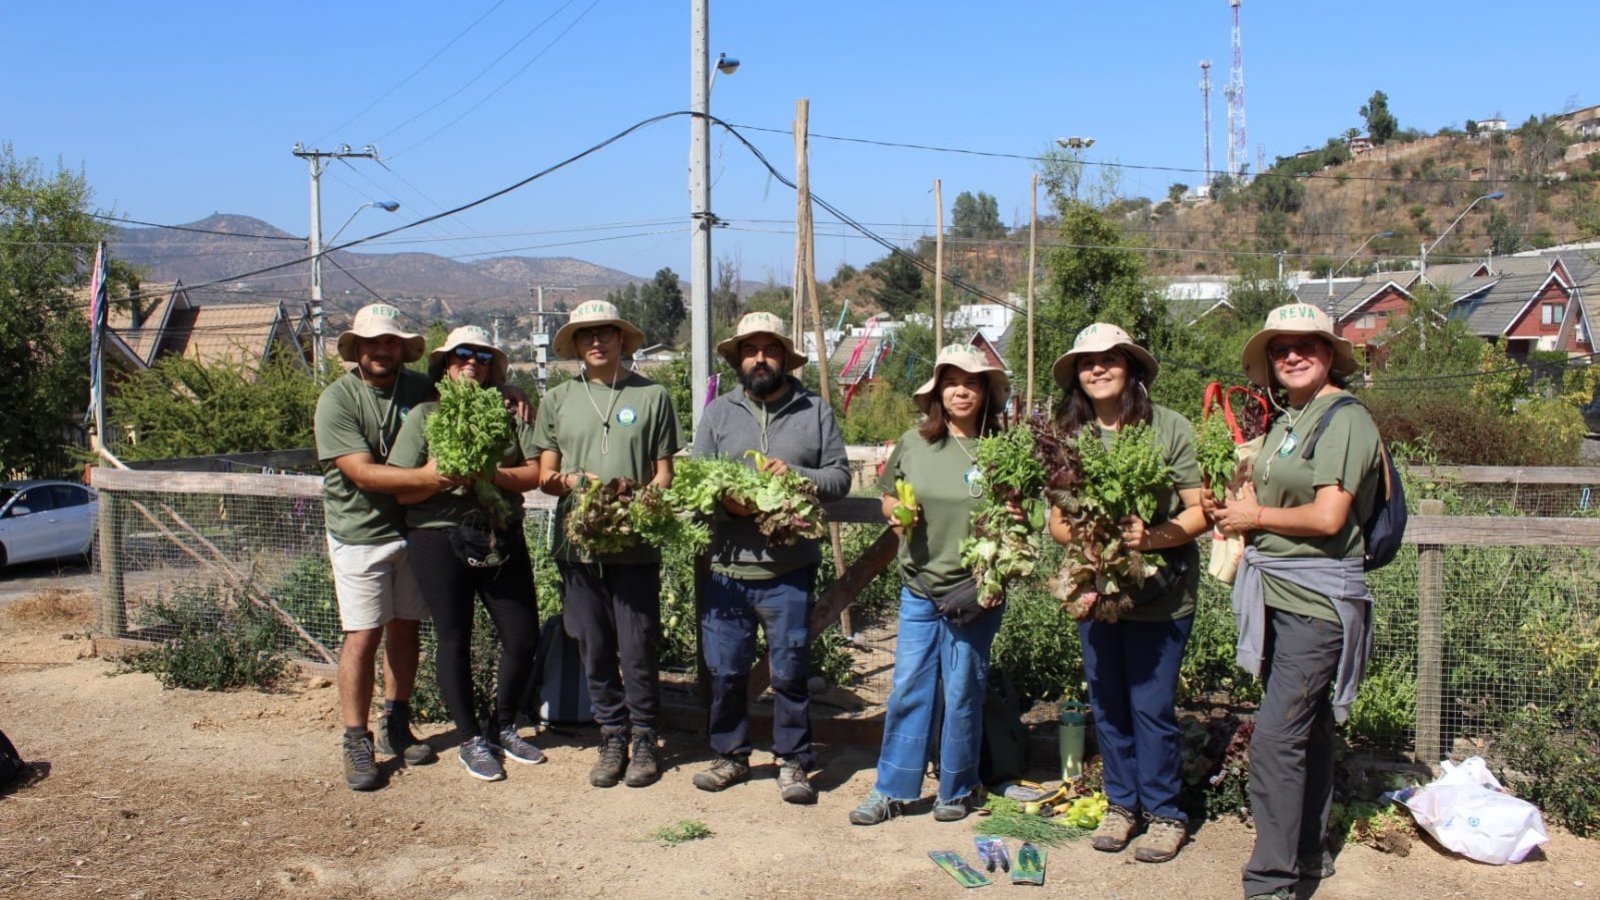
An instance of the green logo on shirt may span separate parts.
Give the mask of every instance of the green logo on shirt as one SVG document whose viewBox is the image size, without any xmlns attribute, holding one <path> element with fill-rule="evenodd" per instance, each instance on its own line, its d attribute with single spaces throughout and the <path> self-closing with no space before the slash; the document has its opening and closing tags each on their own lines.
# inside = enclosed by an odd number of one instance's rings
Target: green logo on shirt
<svg viewBox="0 0 1600 900">
<path fill-rule="evenodd" d="M 631 407 L 624 406 L 616 412 L 616 420 L 620 425 L 627 426 L 633 426 L 638 420 L 638 414 L 636 410 Z"/>
</svg>

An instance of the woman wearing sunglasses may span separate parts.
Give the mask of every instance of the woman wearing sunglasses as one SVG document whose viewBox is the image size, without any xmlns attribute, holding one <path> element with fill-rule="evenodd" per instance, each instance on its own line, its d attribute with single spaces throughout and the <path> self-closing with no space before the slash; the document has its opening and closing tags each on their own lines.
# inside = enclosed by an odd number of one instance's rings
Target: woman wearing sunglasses
<svg viewBox="0 0 1600 900">
<path fill-rule="evenodd" d="M 1352 402 L 1335 411 L 1319 434 L 1316 430 L 1332 404 L 1348 396 L 1344 379 L 1359 369 L 1350 342 L 1336 335 L 1329 315 L 1312 305 L 1290 304 L 1270 311 L 1264 327 L 1246 343 L 1241 358 L 1248 378 L 1268 392 L 1278 412 L 1248 481 L 1219 505 L 1202 496 L 1217 525 L 1226 532 L 1246 535 L 1248 545 L 1234 585 L 1233 605 L 1239 624 L 1238 665 L 1263 679 L 1264 693 L 1250 747 L 1250 805 L 1256 833 L 1254 850 L 1244 869 L 1243 885 L 1246 898 L 1290 898 L 1299 879 L 1324 879 L 1334 871 L 1324 842 L 1332 797 L 1334 722 L 1346 719 L 1371 648 L 1371 602 L 1363 567 L 1364 545 L 1360 524 L 1370 517 L 1382 485 L 1380 435 L 1364 407 Z M 1306 457 L 1314 435 L 1314 453 Z"/>
<path fill-rule="evenodd" d="M 530 688 L 539 630 L 530 559 L 522 527 L 523 494 L 538 487 L 540 468 L 531 425 L 508 414 L 516 438 L 492 478 L 512 511 L 511 519 L 495 528 L 470 484 L 444 491 L 400 494 L 406 510 L 411 565 L 433 618 L 438 644 L 436 664 L 439 688 L 461 740 L 458 758 L 471 777 L 494 782 L 506 777 L 500 756 L 528 765 L 544 762 L 542 751 L 519 735 L 514 723 Z M 429 354 L 429 372 L 435 383 L 444 378 L 475 380 L 478 384 L 497 388 L 505 382 L 509 361 L 483 328 L 465 325 L 451 332 L 444 345 Z M 484 726 L 476 719 L 470 663 L 475 597 L 482 597 L 501 643 L 494 717 Z M 425 403 L 415 408 L 403 424 L 387 461 L 393 466 L 420 467 L 430 458 L 424 427 L 438 403 Z"/>
</svg>

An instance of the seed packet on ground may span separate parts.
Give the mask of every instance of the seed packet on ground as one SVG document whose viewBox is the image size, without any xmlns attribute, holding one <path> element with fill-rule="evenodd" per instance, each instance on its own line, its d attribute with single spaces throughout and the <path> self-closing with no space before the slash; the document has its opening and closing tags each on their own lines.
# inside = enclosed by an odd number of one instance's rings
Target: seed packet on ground
<svg viewBox="0 0 1600 900">
<path fill-rule="evenodd" d="M 991 884 L 991 880 L 965 862 L 959 854 L 953 851 L 929 851 L 930 858 L 942 869 L 951 875 L 958 883 L 967 888 L 979 887 Z"/>
<path fill-rule="evenodd" d="M 1015 866 L 1012 871 L 1012 884 L 1024 884 L 1043 885 L 1048 851 L 1031 843 L 1024 843 L 1017 854 Z"/>
<path fill-rule="evenodd" d="M 992 873 L 998 870 L 1002 872 L 1011 872 L 1011 859 L 1002 838 L 995 836 L 983 836 L 975 838 L 975 843 L 980 861 L 987 872 Z"/>
</svg>

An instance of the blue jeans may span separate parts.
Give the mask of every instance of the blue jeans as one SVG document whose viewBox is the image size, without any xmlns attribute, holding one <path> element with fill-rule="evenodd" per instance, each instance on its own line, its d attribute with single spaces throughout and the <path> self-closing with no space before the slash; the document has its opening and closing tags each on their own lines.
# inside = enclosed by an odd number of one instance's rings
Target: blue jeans
<svg viewBox="0 0 1600 900">
<path fill-rule="evenodd" d="M 1103 771 L 1104 788 L 1109 802 L 1133 812 L 1182 821 L 1187 821 L 1177 802 L 1182 786 L 1180 767 L 1182 750 L 1174 703 L 1180 666 L 1193 623 L 1192 616 L 1165 622 L 1079 622 L 1079 631 Z"/>
<path fill-rule="evenodd" d="M 885 717 L 883 743 L 877 767 L 877 790 L 893 800 L 908 801 L 920 798 L 935 710 L 942 688 L 944 715 L 939 747 L 940 771 L 937 798 L 941 803 L 962 799 L 980 786 L 978 767 L 983 730 L 982 717 L 991 646 L 1000 627 L 1003 611 L 996 610 L 965 626 L 956 626 L 939 616 L 932 601 L 902 587 L 894 681 Z"/>
<path fill-rule="evenodd" d="M 750 755 L 748 687 L 751 668 L 756 656 L 756 629 L 758 621 L 765 633 L 769 654 L 773 695 L 773 754 L 783 758 L 793 758 L 809 769 L 814 763 L 807 682 L 811 673 L 809 623 L 818 566 L 812 564 L 770 580 L 744 580 L 713 572 L 707 585 L 705 613 L 701 623 L 703 652 L 712 681 L 709 739 L 714 752 L 724 755 Z"/>
</svg>

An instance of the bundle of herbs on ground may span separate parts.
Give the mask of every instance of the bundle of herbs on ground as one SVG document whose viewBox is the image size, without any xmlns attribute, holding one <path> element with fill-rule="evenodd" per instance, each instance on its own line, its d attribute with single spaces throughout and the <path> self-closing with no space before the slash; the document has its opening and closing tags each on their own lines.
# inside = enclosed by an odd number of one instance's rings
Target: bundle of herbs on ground
<svg viewBox="0 0 1600 900">
<path fill-rule="evenodd" d="M 736 460 L 692 457 L 677 462 L 673 482 L 667 493 L 667 500 L 674 509 L 694 515 L 704 522 L 713 518 L 725 498 L 750 510 L 760 531 L 773 546 L 790 546 L 802 539 L 818 539 L 825 534 L 825 518 L 813 481 L 790 470 L 777 475 L 765 470 L 766 457 L 753 449 L 744 455 L 753 465 L 746 465 Z"/>
<path fill-rule="evenodd" d="M 437 408 L 426 422 L 425 433 L 430 455 L 435 459 L 440 475 L 470 478 L 474 495 L 483 507 L 493 528 L 500 529 L 511 519 L 513 512 L 505 498 L 492 481 L 498 466 L 511 446 L 514 438 L 510 420 L 499 391 L 468 379 L 443 378 L 438 382 L 439 400 Z"/>
<path fill-rule="evenodd" d="M 999 603 L 1010 580 L 1032 576 L 1040 551 L 1040 535 L 1044 529 L 1047 510 L 1041 499 L 1046 473 L 1037 452 L 1034 424 L 1018 425 L 979 439 L 975 458 L 983 478 L 984 498 L 972 521 L 970 534 L 960 547 L 962 565 L 968 567 L 978 585 L 979 602 L 989 608 Z M 1016 508 L 1022 510 L 1022 521 L 1015 515 Z"/>
<path fill-rule="evenodd" d="M 1045 494 L 1071 527 L 1075 540 L 1066 546 L 1061 568 L 1048 582 L 1052 592 L 1074 618 L 1114 622 L 1134 605 L 1133 595 L 1162 563 L 1159 556 L 1143 554 L 1123 540 L 1120 524 L 1126 517 L 1137 516 L 1148 524 L 1156 512 L 1157 492 L 1172 485 L 1172 477 L 1148 425 L 1136 422 L 1117 431 L 1107 446 L 1098 427 L 1085 427 L 1073 440 L 1048 434 L 1040 455 L 1049 474 Z"/>
</svg>

